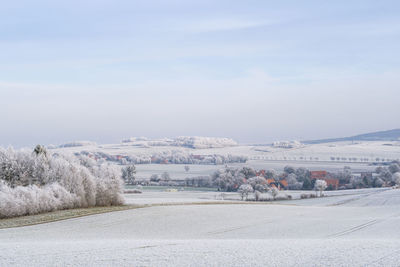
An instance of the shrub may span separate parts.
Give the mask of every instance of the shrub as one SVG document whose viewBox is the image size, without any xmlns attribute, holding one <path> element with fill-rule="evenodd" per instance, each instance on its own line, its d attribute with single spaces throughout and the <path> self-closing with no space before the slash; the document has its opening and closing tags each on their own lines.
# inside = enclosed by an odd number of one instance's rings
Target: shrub
<svg viewBox="0 0 400 267">
<path fill-rule="evenodd" d="M 125 192 L 123 193 L 128 194 L 139 194 L 143 192 L 139 189 L 127 189 L 123 191 Z"/>
<path fill-rule="evenodd" d="M 41 213 L 49 211 L 72 208 L 84 207 L 118 205 L 123 204 L 122 189 L 122 181 L 120 175 L 115 169 L 108 165 L 101 165 L 87 164 L 91 161 L 83 160 L 85 167 L 79 160 L 62 156 L 50 156 L 45 151 L 37 147 L 34 153 L 27 151 L 16 151 L 10 148 L 6 150 L 0 148 L 0 218 Z"/>
</svg>

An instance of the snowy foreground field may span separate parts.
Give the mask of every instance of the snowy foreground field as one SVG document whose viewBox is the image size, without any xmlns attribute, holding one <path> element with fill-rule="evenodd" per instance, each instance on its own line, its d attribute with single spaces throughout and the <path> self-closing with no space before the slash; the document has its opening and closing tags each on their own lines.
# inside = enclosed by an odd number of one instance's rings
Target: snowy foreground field
<svg viewBox="0 0 400 267">
<path fill-rule="evenodd" d="M 234 204 L 228 200 L 215 200 L 216 192 L 145 192 L 139 195 L 126 195 L 127 202 L 139 204 L 149 203 L 158 204 L 169 203 L 169 206 L 158 206 L 101 214 L 32 226 L 0 230 L 0 266 L 62 266 L 66 265 L 95 266 L 110 266 L 114 265 L 133 266 L 400 266 L 400 189 L 366 189 L 364 190 L 336 191 L 326 198 L 263 203 L 247 202 L 243 204 Z"/>
</svg>

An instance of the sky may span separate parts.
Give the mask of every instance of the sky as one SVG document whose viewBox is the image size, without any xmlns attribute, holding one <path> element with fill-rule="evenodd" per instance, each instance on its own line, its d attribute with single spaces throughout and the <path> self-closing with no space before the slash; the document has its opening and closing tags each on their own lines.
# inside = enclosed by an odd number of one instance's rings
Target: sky
<svg viewBox="0 0 400 267">
<path fill-rule="evenodd" d="M 69 141 L 90 140 L 100 143 L 113 143 L 132 136 L 162 137 L 187 136 L 205 136 L 230 137 L 242 143 L 260 143 L 281 140 L 305 140 L 352 135 L 367 132 L 400 128 L 400 2 L 384 0 L 290 1 L 179 0 L 151 1 L 92 0 L 46 1 L 15 0 L 1 2 L 0 10 L 0 145 L 16 147 L 65 143 Z"/>
</svg>

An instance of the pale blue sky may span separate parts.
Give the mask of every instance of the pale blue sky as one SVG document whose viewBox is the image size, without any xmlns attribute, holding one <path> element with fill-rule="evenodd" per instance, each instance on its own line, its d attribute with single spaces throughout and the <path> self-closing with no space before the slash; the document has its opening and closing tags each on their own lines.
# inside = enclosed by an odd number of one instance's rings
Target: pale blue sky
<svg viewBox="0 0 400 267">
<path fill-rule="evenodd" d="M 1 116 L 0 145 L 27 146 L 37 144 L 60 143 L 73 140 L 93 140 L 101 143 L 116 142 L 125 137 L 134 136 L 156 137 L 186 135 L 225 136 L 242 142 L 265 142 L 284 139 L 309 139 L 350 135 L 370 131 L 399 128 L 400 122 L 400 1 L 320 1 L 177 1 L 40 1 L 16 1 L 2 1 L 0 8 L 0 112 Z"/>
</svg>

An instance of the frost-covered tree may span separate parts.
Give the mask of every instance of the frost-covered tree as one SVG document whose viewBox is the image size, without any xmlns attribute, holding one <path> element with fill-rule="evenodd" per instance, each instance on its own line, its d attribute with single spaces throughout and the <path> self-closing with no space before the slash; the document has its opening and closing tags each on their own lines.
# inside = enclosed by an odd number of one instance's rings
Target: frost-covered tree
<svg viewBox="0 0 400 267">
<path fill-rule="evenodd" d="M 34 153 L 37 155 L 42 155 L 47 156 L 47 151 L 45 147 L 41 145 L 37 145 L 34 150 Z"/>
<path fill-rule="evenodd" d="M 253 187 L 251 185 L 247 184 L 243 184 L 239 187 L 238 191 L 240 195 L 242 200 L 247 200 L 249 193 L 253 192 Z"/>
<path fill-rule="evenodd" d="M 355 187 L 355 189 L 364 187 L 364 182 L 362 178 L 358 176 L 353 176 L 350 180 L 350 184 L 351 184 L 354 189 Z"/>
<path fill-rule="evenodd" d="M 152 174 L 150 178 L 150 181 L 153 182 L 159 182 L 160 180 L 160 178 L 158 174 Z"/>
<path fill-rule="evenodd" d="M 240 173 L 242 173 L 246 179 L 256 176 L 256 171 L 253 169 L 249 167 L 243 167 L 240 171 Z"/>
<path fill-rule="evenodd" d="M 11 148 L 5 150 L 0 148 L 0 218 L 24 215 L 69 208 L 98 206 L 119 205 L 123 203 L 122 190 L 122 181 L 120 175 L 110 166 L 105 164 L 89 166 L 82 165 L 79 159 L 65 156 L 57 156 L 41 153 L 33 153 L 29 151 L 16 151 Z"/>
<path fill-rule="evenodd" d="M 126 184 L 133 185 L 135 182 L 136 169 L 134 165 L 128 165 L 130 166 L 123 167 L 122 170 L 122 179 L 124 180 Z"/>
<path fill-rule="evenodd" d="M 314 188 L 316 192 L 320 191 L 320 196 L 322 196 L 322 192 L 327 188 L 327 184 L 326 181 L 322 180 L 319 180 L 319 179 L 315 181 Z"/>
<path fill-rule="evenodd" d="M 274 200 L 275 200 L 278 194 L 279 194 L 279 190 L 275 187 L 272 187 L 270 190 L 270 192 Z"/>
<path fill-rule="evenodd" d="M 171 180 L 170 176 L 168 172 L 163 172 L 161 176 L 161 180 L 166 181 L 167 182 Z"/>
<path fill-rule="evenodd" d="M 287 177 L 288 186 L 290 190 L 298 190 L 302 189 L 303 183 L 298 181 L 295 173 L 290 173 Z"/>
<path fill-rule="evenodd" d="M 376 177 L 373 182 L 373 186 L 376 187 L 382 187 L 384 184 L 384 180 L 379 177 Z"/>
<path fill-rule="evenodd" d="M 276 171 L 272 169 L 271 170 L 267 170 L 265 173 L 265 178 L 269 179 L 273 179 L 276 180 L 278 176 Z"/>
<path fill-rule="evenodd" d="M 380 167 L 376 168 L 376 170 L 377 173 L 379 178 L 384 182 L 391 182 L 392 180 L 392 173 L 389 169 L 388 167 Z"/>
<path fill-rule="evenodd" d="M 394 182 L 398 185 L 400 185 L 400 172 L 397 172 L 393 174 L 393 178 Z"/>
<path fill-rule="evenodd" d="M 295 173 L 298 181 L 300 182 L 304 182 L 305 179 L 310 179 L 310 171 L 308 169 L 301 167 L 297 169 L 296 169 Z"/>
<path fill-rule="evenodd" d="M 392 174 L 400 172 L 400 164 L 397 162 L 393 162 L 393 164 L 392 162 L 388 168 L 389 170 Z"/>
<path fill-rule="evenodd" d="M 284 172 L 288 174 L 292 174 L 296 172 L 294 171 L 296 171 L 294 167 L 287 165 L 289 166 L 285 166 L 284 168 Z"/>
<path fill-rule="evenodd" d="M 255 189 L 254 194 L 255 201 L 257 201 L 261 200 L 261 192 L 257 190 L 256 191 Z"/>
<path fill-rule="evenodd" d="M 247 180 L 250 185 L 251 185 L 253 189 L 260 192 L 264 192 L 268 191 L 269 187 L 268 188 L 267 180 L 263 177 L 259 176 L 255 176 Z"/>
<path fill-rule="evenodd" d="M 200 187 L 210 187 L 212 186 L 212 182 L 211 177 L 207 175 L 208 176 L 206 176 L 189 177 L 185 179 L 185 183 L 187 186 Z"/>
<path fill-rule="evenodd" d="M 353 177 L 353 175 L 350 167 L 346 166 L 343 169 L 343 171 L 341 171 L 335 175 L 335 179 L 336 178 L 338 179 L 340 184 L 348 184 L 352 182 L 350 182 Z"/>
<path fill-rule="evenodd" d="M 240 169 L 228 167 L 227 166 L 223 169 L 217 170 L 211 177 L 214 185 L 218 187 L 219 190 L 226 191 L 236 191 L 240 186 L 242 184 L 246 181 L 245 177 L 241 171 L 240 170 Z"/>
</svg>

